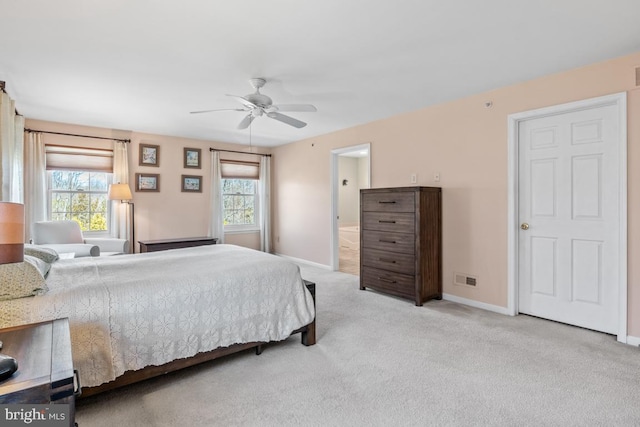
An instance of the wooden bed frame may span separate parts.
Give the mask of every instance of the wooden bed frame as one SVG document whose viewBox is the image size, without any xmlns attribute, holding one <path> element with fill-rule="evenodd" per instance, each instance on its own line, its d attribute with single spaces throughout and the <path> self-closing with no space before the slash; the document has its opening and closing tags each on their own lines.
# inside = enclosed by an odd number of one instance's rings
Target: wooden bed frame
<svg viewBox="0 0 640 427">
<path fill-rule="evenodd" d="M 139 370 L 126 372 L 112 381 L 93 387 L 88 387 L 82 388 L 76 397 L 86 397 L 128 385 L 188 367 L 235 353 L 254 348 L 257 355 L 261 354 L 263 345 L 268 344 L 264 342 L 253 342 L 251 343 L 236 344 L 226 347 L 222 347 L 206 352 L 199 353 L 191 357 L 180 359 L 157 366 L 149 366 Z M 301 332 L 301 341 L 303 345 L 310 346 L 316 344 L 316 320 L 314 316 L 314 320 L 309 324 L 297 330 L 293 331 L 291 335 Z M 304 280 L 305 285 L 312 295 L 315 307 L 315 283 Z"/>
</svg>

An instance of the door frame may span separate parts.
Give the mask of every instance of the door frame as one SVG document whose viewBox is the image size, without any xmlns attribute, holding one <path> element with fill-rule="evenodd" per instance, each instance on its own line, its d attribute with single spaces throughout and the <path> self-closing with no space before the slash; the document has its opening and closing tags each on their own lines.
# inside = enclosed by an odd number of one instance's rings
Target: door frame
<svg viewBox="0 0 640 427">
<path fill-rule="evenodd" d="M 368 168 L 368 185 L 371 186 L 371 142 L 357 145 L 331 150 L 331 231 L 330 247 L 331 257 L 331 269 L 336 272 L 339 267 L 339 233 L 338 226 L 339 192 L 339 155 L 353 152 L 367 150 Z"/>
<path fill-rule="evenodd" d="M 519 196 L 518 191 L 519 173 L 518 169 L 519 159 L 519 123 L 528 120 L 576 111 L 606 106 L 614 105 L 618 108 L 619 132 L 618 146 L 619 150 L 619 189 L 620 193 L 619 214 L 619 255 L 618 264 L 619 274 L 618 293 L 619 297 L 618 306 L 618 324 L 617 341 L 627 344 L 627 166 L 627 92 L 622 92 L 614 94 L 527 111 L 512 114 L 508 116 L 508 249 L 508 293 L 507 310 L 508 314 L 514 316 L 519 313 L 518 303 L 519 275 L 518 231 L 519 227 Z"/>
</svg>

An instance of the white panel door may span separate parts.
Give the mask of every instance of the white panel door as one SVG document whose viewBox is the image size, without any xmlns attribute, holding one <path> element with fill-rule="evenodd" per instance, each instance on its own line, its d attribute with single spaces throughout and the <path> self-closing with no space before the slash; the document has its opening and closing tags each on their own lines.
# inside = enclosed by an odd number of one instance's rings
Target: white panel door
<svg viewBox="0 0 640 427">
<path fill-rule="evenodd" d="M 518 306 L 520 312 L 609 333 L 617 333 L 619 324 L 618 309 L 618 267 L 620 218 L 619 211 L 619 126 L 616 105 L 609 105 L 526 120 L 519 122 L 519 180 L 518 184 L 520 229 L 519 234 L 519 273 Z"/>
</svg>

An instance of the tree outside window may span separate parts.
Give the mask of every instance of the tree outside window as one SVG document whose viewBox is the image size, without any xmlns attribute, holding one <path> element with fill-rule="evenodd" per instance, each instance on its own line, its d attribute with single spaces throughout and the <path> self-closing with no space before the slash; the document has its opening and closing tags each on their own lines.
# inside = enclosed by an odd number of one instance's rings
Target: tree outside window
<svg viewBox="0 0 640 427">
<path fill-rule="evenodd" d="M 103 232 L 108 231 L 109 217 L 109 205 L 107 197 L 108 186 L 111 181 L 111 174 L 103 172 L 85 171 L 51 170 L 49 174 L 50 190 L 50 219 L 55 220 L 75 220 L 79 225 L 83 232 Z"/>
<path fill-rule="evenodd" d="M 222 184 L 224 219 L 224 225 L 235 229 L 244 228 L 248 229 L 256 227 L 256 180 L 248 179 L 223 179 Z"/>
</svg>

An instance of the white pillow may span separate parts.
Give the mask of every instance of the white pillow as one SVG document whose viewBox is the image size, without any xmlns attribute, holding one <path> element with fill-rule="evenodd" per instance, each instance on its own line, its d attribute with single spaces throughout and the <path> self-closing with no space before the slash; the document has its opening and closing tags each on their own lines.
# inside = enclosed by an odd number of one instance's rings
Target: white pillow
<svg viewBox="0 0 640 427">
<path fill-rule="evenodd" d="M 25 254 L 23 262 L 19 263 L 6 264 L 0 265 L 0 300 L 7 300 L 26 297 L 45 293 L 48 289 L 44 277 L 48 272 L 50 265 L 42 260 Z"/>
</svg>

